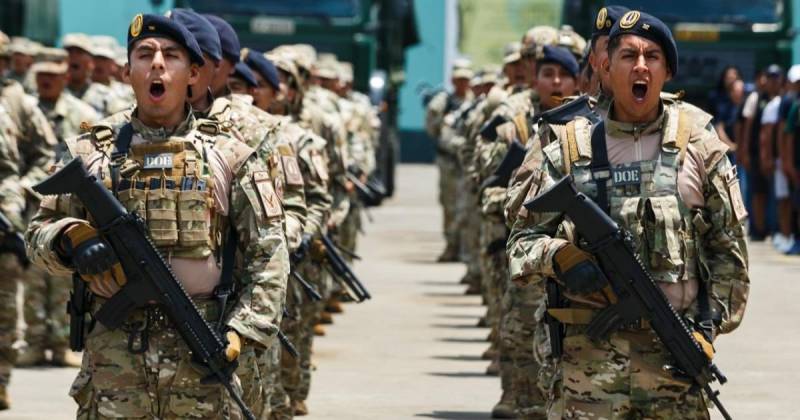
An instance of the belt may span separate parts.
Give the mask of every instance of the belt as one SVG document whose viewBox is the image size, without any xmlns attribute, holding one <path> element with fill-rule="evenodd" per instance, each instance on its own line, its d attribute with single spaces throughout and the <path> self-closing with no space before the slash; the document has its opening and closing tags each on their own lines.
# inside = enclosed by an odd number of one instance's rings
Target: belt
<svg viewBox="0 0 800 420">
<path fill-rule="evenodd" d="M 586 325 L 590 324 L 598 310 L 585 308 L 550 308 L 546 310 L 548 314 L 563 324 L 576 325 Z M 650 324 L 647 319 L 641 318 L 637 323 L 625 327 L 624 329 L 633 330 L 650 329 Z"/>
<path fill-rule="evenodd" d="M 139 330 L 146 327 L 152 331 L 160 331 L 174 328 L 174 327 L 166 312 L 159 305 L 150 305 L 132 310 L 121 327 L 123 331 L 129 332 Z M 204 298 L 193 298 L 192 300 L 203 318 L 213 324 L 219 318 L 219 309 L 216 300 Z M 91 313 L 96 313 L 108 300 L 95 295 Z"/>
</svg>

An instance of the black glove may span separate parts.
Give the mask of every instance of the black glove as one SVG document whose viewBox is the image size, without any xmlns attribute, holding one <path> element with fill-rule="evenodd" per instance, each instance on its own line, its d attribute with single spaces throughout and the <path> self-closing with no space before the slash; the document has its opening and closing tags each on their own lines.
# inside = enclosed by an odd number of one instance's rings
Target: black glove
<svg viewBox="0 0 800 420">
<path fill-rule="evenodd" d="M 86 280 L 91 281 L 88 277 L 108 272 L 119 262 L 117 257 L 110 245 L 105 241 L 99 237 L 96 230 L 88 224 L 84 223 L 76 223 L 68 228 L 61 236 L 61 253 L 64 258 L 70 261 L 77 272 L 83 276 Z"/>
<path fill-rule="evenodd" d="M 593 260 L 591 255 L 572 244 L 568 244 L 556 252 L 554 259 L 554 266 L 558 279 L 563 285 L 568 292 L 580 295 L 588 295 L 601 290 L 609 283 L 604 274 Z"/>
</svg>

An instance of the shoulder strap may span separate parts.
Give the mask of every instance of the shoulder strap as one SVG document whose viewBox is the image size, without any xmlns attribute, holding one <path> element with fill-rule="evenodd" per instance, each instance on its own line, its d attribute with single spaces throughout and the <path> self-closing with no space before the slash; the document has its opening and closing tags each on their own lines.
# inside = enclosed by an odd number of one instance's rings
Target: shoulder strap
<svg viewBox="0 0 800 420">
<path fill-rule="evenodd" d="M 115 144 L 115 149 L 110 158 L 110 171 L 112 186 L 112 192 L 115 196 L 117 195 L 120 178 L 120 167 L 127 157 L 131 142 L 132 142 L 133 130 L 132 124 L 128 122 L 121 127 L 117 136 Z"/>
<path fill-rule="evenodd" d="M 526 142 L 529 136 L 528 121 L 526 113 L 520 113 L 513 117 L 513 121 L 516 127 L 519 136 L 521 141 Z"/>
<path fill-rule="evenodd" d="M 571 171 L 571 166 L 579 157 L 577 145 L 575 121 L 569 121 L 566 126 L 566 141 L 562 143 L 562 158 L 564 162 L 565 171 L 565 175 L 569 175 Z"/>
<path fill-rule="evenodd" d="M 609 210 L 606 181 L 610 176 L 610 165 L 608 159 L 604 121 L 601 121 L 593 125 L 591 137 L 592 157 L 591 169 L 593 177 L 596 183 L 597 193 L 597 205 L 608 214 Z"/>
</svg>

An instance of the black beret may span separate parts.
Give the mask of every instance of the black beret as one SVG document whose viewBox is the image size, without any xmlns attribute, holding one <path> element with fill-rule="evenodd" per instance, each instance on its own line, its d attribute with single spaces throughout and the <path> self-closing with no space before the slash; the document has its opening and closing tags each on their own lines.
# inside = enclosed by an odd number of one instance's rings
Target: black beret
<svg viewBox="0 0 800 420">
<path fill-rule="evenodd" d="M 187 49 L 191 62 L 202 66 L 205 62 L 200 48 L 194 36 L 182 25 L 163 16 L 150 14 L 139 14 L 134 17 L 128 31 L 127 40 L 128 55 L 130 55 L 133 46 L 136 42 L 146 38 L 161 37 L 170 39 Z"/>
<path fill-rule="evenodd" d="M 660 45 L 666 57 L 673 78 L 677 73 L 678 69 L 678 53 L 676 44 L 670 29 L 659 19 L 649 14 L 633 10 L 631 10 L 615 23 L 609 35 L 609 41 L 618 37 L 629 34 L 639 36 L 650 40 Z"/>
<path fill-rule="evenodd" d="M 232 26 L 227 22 L 218 16 L 209 14 L 202 15 L 214 26 L 217 31 L 221 44 L 223 57 L 234 63 L 238 63 L 240 60 L 240 55 L 241 45 L 237 34 Z"/>
<path fill-rule="evenodd" d="M 579 66 L 573 54 L 569 50 L 564 47 L 557 46 L 545 45 L 542 52 L 542 56 L 537 60 L 538 64 L 553 63 L 561 65 L 565 69 L 574 77 L 577 78 L 579 71 Z"/>
<path fill-rule="evenodd" d="M 249 87 L 257 87 L 257 81 L 251 69 L 243 62 L 240 61 L 235 64 L 234 68 L 233 77 L 237 77 L 243 80 L 247 83 Z"/>
<path fill-rule="evenodd" d="M 193 11 L 186 9 L 177 8 L 168 12 L 168 17 L 173 20 L 181 24 L 194 35 L 201 50 L 209 56 L 213 61 L 218 62 L 222 59 L 222 50 L 219 36 L 215 27 L 203 16 Z"/>
<path fill-rule="evenodd" d="M 261 75 L 274 89 L 278 90 L 280 82 L 279 76 L 275 65 L 260 52 L 252 50 L 245 49 L 242 55 L 242 58 L 245 64 L 250 67 L 254 71 Z"/>
<path fill-rule="evenodd" d="M 627 7 L 616 5 L 609 5 L 599 10 L 595 20 L 592 35 L 592 40 L 600 36 L 609 35 L 612 27 L 623 15 L 629 11 Z"/>
</svg>

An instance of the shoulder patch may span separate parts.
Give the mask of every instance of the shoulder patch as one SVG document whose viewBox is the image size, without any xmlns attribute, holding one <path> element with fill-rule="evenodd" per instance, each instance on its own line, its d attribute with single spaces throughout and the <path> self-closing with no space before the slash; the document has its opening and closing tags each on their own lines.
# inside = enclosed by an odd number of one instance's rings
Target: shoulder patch
<svg viewBox="0 0 800 420">
<path fill-rule="evenodd" d="M 272 182 L 268 173 L 263 171 L 253 173 L 253 182 L 259 198 L 262 209 L 267 218 L 278 217 L 282 215 L 282 208 L 281 201 L 274 189 Z"/>
<path fill-rule="evenodd" d="M 233 173 L 237 173 L 255 151 L 255 150 L 244 143 L 226 136 L 216 136 L 213 147 L 219 151 L 225 159 Z"/>
</svg>

